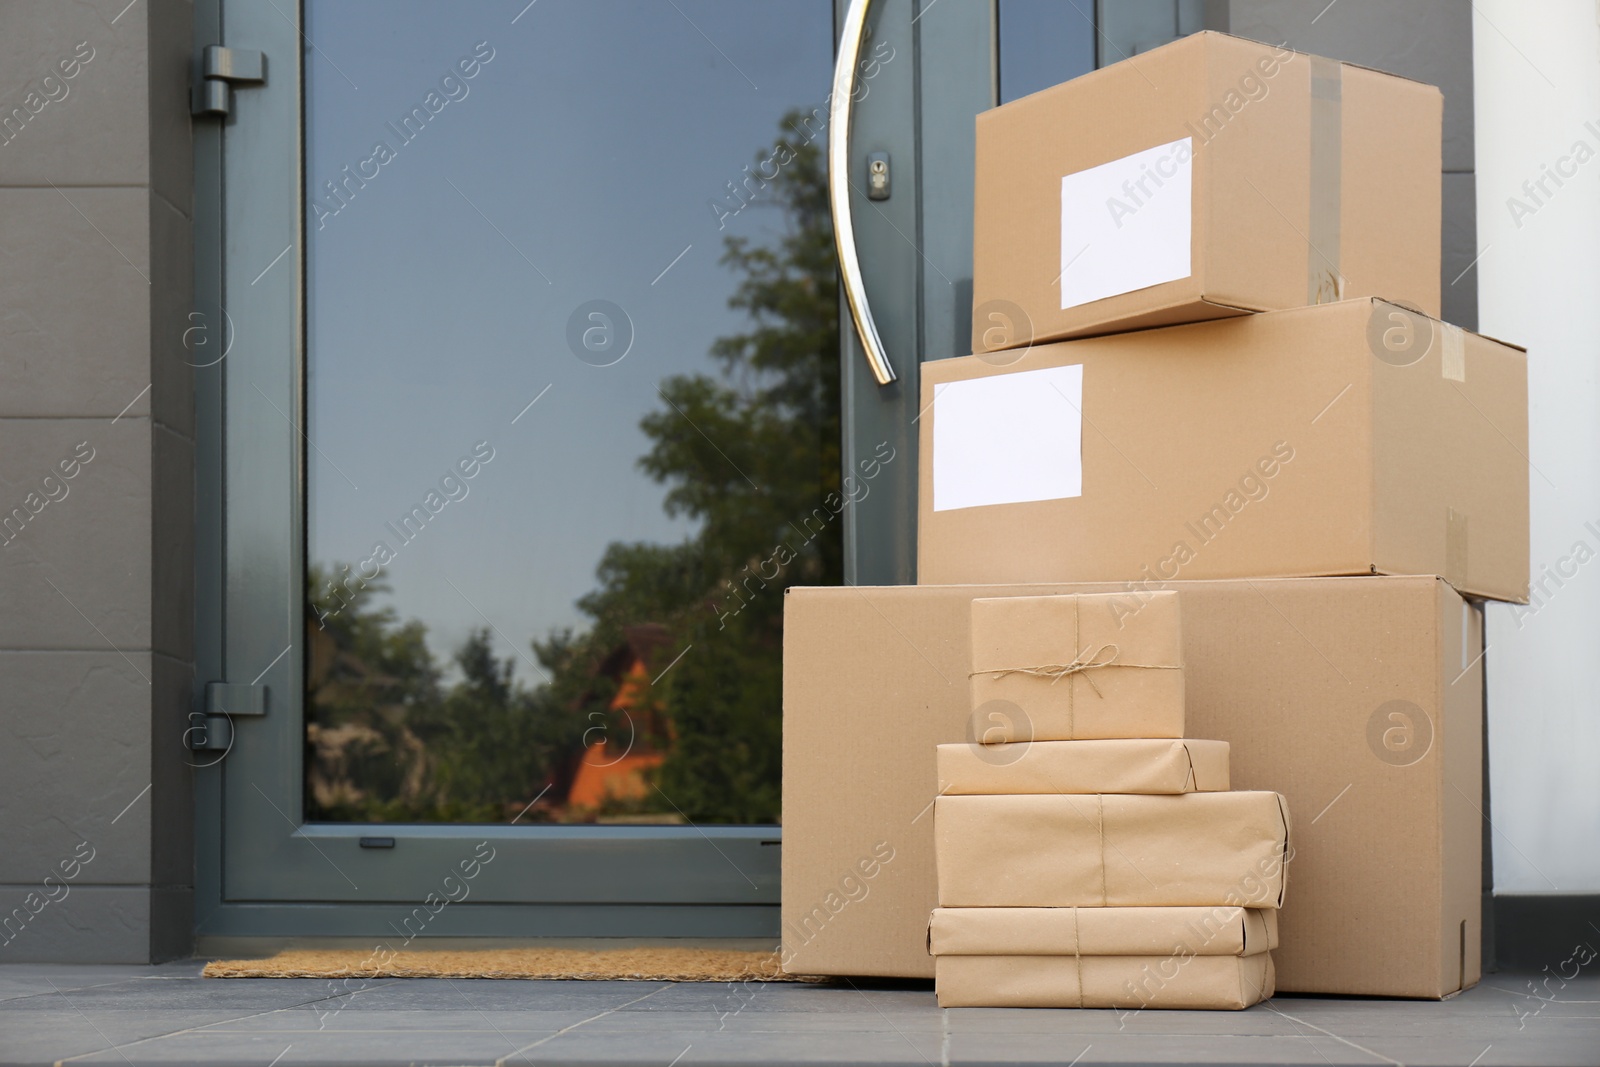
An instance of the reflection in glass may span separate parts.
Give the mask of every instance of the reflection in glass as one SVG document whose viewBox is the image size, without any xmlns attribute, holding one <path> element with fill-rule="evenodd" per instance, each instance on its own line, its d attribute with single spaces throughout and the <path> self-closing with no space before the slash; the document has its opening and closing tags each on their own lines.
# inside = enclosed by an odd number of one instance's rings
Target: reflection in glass
<svg viewBox="0 0 1600 1067">
<path fill-rule="evenodd" d="M 1000 102 L 1005 103 L 1050 87 L 1094 70 L 1096 65 L 1096 31 L 1092 19 L 1097 5 L 1077 0 L 999 0 L 997 14 L 999 45 L 999 80 Z"/>
<path fill-rule="evenodd" d="M 837 284 L 823 179 L 832 5 L 714 0 L 441 4 L 313 0 L 306 4 L 307 522 L 306 804 L 310 819 L 364 821 L 761 822 L 779 819 L 782 587 L 838 583 L 841 574 Z"/>
</svg>

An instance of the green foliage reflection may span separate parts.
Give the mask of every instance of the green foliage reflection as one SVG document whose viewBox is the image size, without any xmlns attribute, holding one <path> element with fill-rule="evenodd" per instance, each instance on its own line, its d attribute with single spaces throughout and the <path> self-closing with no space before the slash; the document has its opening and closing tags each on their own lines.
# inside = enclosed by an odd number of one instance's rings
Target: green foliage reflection
<svg viewBox="0 0 1600 1067">
<path fill-rule="evenodd" d="M 674 376 L 659 384 L 664 403 L 640 422 L 651 445 L 638 466 L 664 487 L 667 513 L 697 520 L 697 533 L 678 545 L 612 542 L 597 566 L 597 586 L 578 603 L 591 622 L 584 632 L 555 632 L 531 645 L 545 680 L 530 688 L 514 678 L 514 658 L 497 659 L 487 630 L 474 633 L 453 657 L 461 678 L 448 684 L 426 647 L 424 625 L 374 605 L 382 583 L 346 582 L 347 570 L 309 567 L 306 767 L 308 810 L 315 819 L 349 821 L 624 821 L 769 822 L 780 816 L 782 588 L 792 584 L 837 584 L 842 577 L 837 283 L 822 156 L 816 143 L 800 134 L 799 111 L 780 122 L 784 135 L 756 159 L 789 159 L 764 194 L 787 220 L 782 235 L 769 245 L 729 236 L 721 261 L 741 277 L 729 304 L 749 315 L 749 330 L 716 340 L 709 353 L 717 373 Z"/>
</svg>

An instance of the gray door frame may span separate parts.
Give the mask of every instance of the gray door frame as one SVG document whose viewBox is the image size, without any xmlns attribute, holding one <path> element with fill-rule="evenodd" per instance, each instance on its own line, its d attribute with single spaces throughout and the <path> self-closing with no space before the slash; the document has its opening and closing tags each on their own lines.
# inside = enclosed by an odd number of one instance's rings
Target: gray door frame
<svg viewBox="0 0 1600 1067">
<path fill-rule="evenodd" d="M 893 454 L 867 495 L 845 511 L 845 582 L 852 585 L 914 584 L 916 579 L 917 426 L 921 362 L 970 353 L 975 114 L 996 104 L 998 92 L 996 5 L 992 2 L 940 5 L 937 0 L 878 0 L 873 6 L 873 38 L 913 57 L 912 63 L 885 65 L 856 109 L 851 141 L 853 214 L 868 299 L 898 380 L 880 387 L 872 375 L 845 302 L 841 300 L 841 379 L 844 413 L 844 475 L 860 477 L 874 459 Z M 892 198 L 879 203 L 867 199 L 866 155 L 887 152 L 892 170 Z M 849 0 L 836 0 L 836 22 L 842 22 Z"/>
<path fill-rule="evenodd" d="M 304 475 L 304 313 L 301 32 L 299 6 L 272 0 L 196 0 L 196 48 L 218 43 L 267 55 L 266 85 L 235 91 L 230 118 L 196 121 L 196 296 L 227 358 L 197 371 L 197 711 L 203 710 L 206 682 L 265 685 L 267 714 L 234 718 L 234 746 L 226 753 L 196 752 L 196 919 L 198 936 L 772 936 L 778 927 L 779 828 L 768 826 L 525 826 L 305 823 L 302 803 Z M 895 161 L 894 196 L 882 205 L 857 204 L 865 271 L 880 323 L 903 376 L 899 391 L 884 393 L 871 383 L 852 335 L 844 338 L 847 473 L 882 440 L 896 446 L 893 481 L 878 478 L 872 496 L 847 518 L 852 581 L 910 581 L 915 507 L 914 411 L 918 362 L 925 354 L 954 355 L 964 349 L 970 284 L 971 147 L 973 114 L 993 103 L 993 4 L 935 5 L 938 0 L 881 0 L 872 13 L 874 40 L 887 40 L 906 60 L 885 65 L 858 106 L 852 158 L 864 176 L 867 151 L 889 150 Z M 393 848 L 362 848 L 363 837 L 393 838 Z"/>
</svg>

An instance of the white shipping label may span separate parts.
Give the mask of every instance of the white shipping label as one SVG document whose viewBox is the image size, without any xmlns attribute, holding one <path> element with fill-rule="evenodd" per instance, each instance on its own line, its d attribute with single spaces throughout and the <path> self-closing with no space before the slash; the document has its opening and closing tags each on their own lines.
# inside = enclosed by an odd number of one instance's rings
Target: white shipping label
<svg viewBox="0 0 1600 1067">
<path fill-rule="evenodd" d="M 1063 177 L 1061 189 L 1061 307 L 1065 309 L 1189 276 L 1192 272 L 1191 259 L 1193 142 L 1188 137 Z"/>
<path fill-rule="evenodd" d="M 933 511 L 1076 497 L 1082 494 L 1081 408 L 1083 393 L 1083 365 L 1072 365 L 947 383 L 937 388 L 933 408 Z"/>
</svg>

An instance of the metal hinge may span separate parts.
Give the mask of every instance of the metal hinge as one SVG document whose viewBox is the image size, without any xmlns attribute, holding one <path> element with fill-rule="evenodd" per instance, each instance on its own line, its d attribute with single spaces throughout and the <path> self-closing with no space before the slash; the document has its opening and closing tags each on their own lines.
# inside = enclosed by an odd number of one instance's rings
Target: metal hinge
<svg viewBox="0 0 1600 1067">
<path fill-rule="evenodd" d="M 230 113 L 232 85 L 258 85 L 264 83 L 266 62 L 263 52 L 230 48 L 218 45 L 205 46 L 198 58 L 191 88 L 191 111 L 194 116 L 226 116 Z"/>
<path fill-rule="evenodd" d="M 264 716 L 266 712 L 267 687 L 262 685 L 210 682 L 206 687 L 205 710 L 192 712 L 189 717 L 190 724 L 185 736 L 187 746 L 193 750 L 229 750 L 233 742 L 233 716 Z"/>
</svg>

